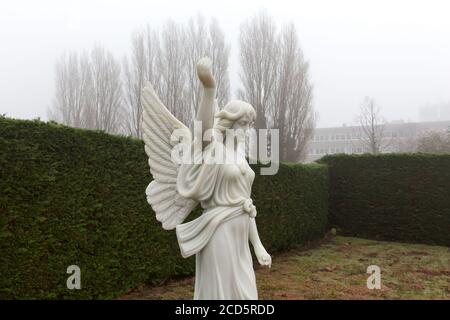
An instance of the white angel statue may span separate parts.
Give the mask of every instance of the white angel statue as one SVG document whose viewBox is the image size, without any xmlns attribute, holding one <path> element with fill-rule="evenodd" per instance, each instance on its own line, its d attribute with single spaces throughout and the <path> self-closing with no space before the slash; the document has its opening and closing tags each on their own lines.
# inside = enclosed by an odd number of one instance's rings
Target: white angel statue
<svg viewBox="0 0 450 320">
<path fill-rule="evenodd" d="M 208 142 L 193 139 L 190 130 L 170 113 L 157 96 L 151 84 L 148 82 L 142 93 L 143 115 L 143 136 L 151 173 L 154 179 L 146 189 L 147 199 L 155 212 L 157 220 L 161 222 L 164 229 L 168 230 L 175 229 L 182 256 L 186 258 L 196 254 L 196 269 L 194 299 L 258 299 L 256 282 L 249 242 L 252 243 L 258 262 L 262 265 L 271 267 L 272 260 L 260 240 L 255 220 L 256 210 L 251 198 L 251 189 L 255 175 L 245 158 L 245 153 L 241 144 L 227 144 L 226 138 L 218 139 L 213 138 Z M 242 101 L 230 101 L 223 109 L 215 113 L 216 82 L 212 72 L 212 64 L 210 58 L 204 57 L 197 63 L 197 74 L 203 86 L 203 94 L 195 119 L 202 122 L 202 134 L 210 130 L 224 134 L 228 130 L 248 130 L 256 115 L 254 108 L 249 104 Z M 175 130 L 183 133 L 193 151 L 197 146 L 204 161 L 178 164 L 172 160 L 171 153 L 174 145 L 180 141 L 174 141 L 172 134 Z M 214 163 L 206 161 L 219 151 L 233 159 L 239 159 L 234 163 Z M 189 222 L 182 223 L 199 202 L 204 211 L 201 216 Z"/>
</svg>

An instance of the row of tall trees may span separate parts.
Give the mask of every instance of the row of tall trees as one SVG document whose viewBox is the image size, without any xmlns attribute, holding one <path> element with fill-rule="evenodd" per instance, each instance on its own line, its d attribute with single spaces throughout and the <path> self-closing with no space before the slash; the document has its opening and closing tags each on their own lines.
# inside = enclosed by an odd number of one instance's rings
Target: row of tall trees
<svg viewBox="0 0 450 320">
<path fill-rule="evenodd" d="M 195 72 L 197 60 L 206 55 L 212 59 L 217 85 L 217 98 L 219 106 L 223 107 L 230 98 L 229 60 L 230 56 L 230 45 L 226 42 L 224 33 L 215 19 L 207 21 L 199 15 L 185 23 L 168 21 L 159 28 L 146 27 L 137 31 L 132 36 L 130 53 L 120 61 L 110 52 L 98 45 L 88 53 L 64 53 L 56 64 L 56 86 L 54 103 L 49 114 L 50 118 L 71 126 L 95 129 L 141 137 L 142 107 L 140 93 L 146 81 L 150 81 L 164 103 L 175 116 L 186 124 L 192 124 L 201 93 L 201 88 Z M 309 79 L 308 64 L 303 55 L 295 26 L 291 23 L 278 30 L 274 20 L 263 11 L 241 25 L 239 38 L 240 68 L 239 75 L 241 82 L 235 96 L 252 104 L 257 112 L 256 128 L 279 128 L 281 160 L 301 161 L 306 153 L 306 145 L 314 130 L 315 118 L 312 103 L 312 86 Z"/>
<path fill-rule="evenodd" d="M 200 16 L 195 19 L 191 19 L 187 25 L 179 24 L 172 21 L 166 22 L 161 30 L 151 29 L 150 25 L 144 29 L 136 32 L 133 36 L 130 56 L 125 58 L 123 62 L 124 94 L 124 104 L 128 115 L 125 120 L 125 133 L 141 138 L 142 133 L 140 125 L 142 117 L 141 90 L 148 80 L 152 83 L 161 99 L 172 113 L 185 124 L 191 124 L 195 114 L 196 107 L 199 103 L 200 87 L 196 78 L 195 67 L 197 60 L 206 55 L 213 59 L 214 73 L 217 79 L 218 96 L 217 97 L 219 104 L 224 104 L 230 97 L 230 87 L 228 69 L 230 47 L 225 41 L 225 37 L 216 20 L 212 19 L 209 24 Z"/>
</svg>

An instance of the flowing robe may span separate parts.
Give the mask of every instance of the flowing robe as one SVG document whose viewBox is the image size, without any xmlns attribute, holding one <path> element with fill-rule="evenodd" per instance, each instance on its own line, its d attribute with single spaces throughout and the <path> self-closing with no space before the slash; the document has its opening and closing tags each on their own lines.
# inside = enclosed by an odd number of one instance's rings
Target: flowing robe
<svg viewBox="0 0 450 320">
<path fill-rule="evenodd" d="M 232 163 L 214 163 L 214 157 L 218 155 L 236 156 L 234 150 L 229 151 L 221 142 L 211 142 L 203 151 L 204 163 L 198 164 L 184 164 L 180 166 L 177 183 L 178 192 L 185 197 L 199 201 L 204 210 L 201 216 L 194 220 L 177 226 L 176 231 L 181 253 L 185 258 L 196 254 L 196 273 L 194 299 L 258 299 L 255 275 L 249 245 L 249 223 L 251 218 L 247 209 L 251 204 L 251 189 L 255 174 L 243 157 Z"/>
</svg>

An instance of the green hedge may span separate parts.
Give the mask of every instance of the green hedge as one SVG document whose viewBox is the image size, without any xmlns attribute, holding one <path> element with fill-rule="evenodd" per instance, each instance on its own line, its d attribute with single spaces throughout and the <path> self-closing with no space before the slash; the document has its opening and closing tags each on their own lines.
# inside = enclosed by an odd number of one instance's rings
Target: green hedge
<svg viewBox="0 0 450 320">
<path fill-rule="evenodd" d="M 145 189 L 151 179 L 141 140 L 109 135 L 99 132 L 71 128 L 51 123 L 0 118 L 0 299 L 65 298 L 112 298 L 134 287 L 175 277 L 190 275 L 194 272 L 194 258 L 184 259 L 180 255 L 174 231 L 163 231 L 146 201 Z M 286 249 L 323 236 L 327 225 L 328 198 L 327 169 L 322 165 L 300 165 L 282 164 L 276 176 L 257 176 L 253 190 L 253 198 L 258 210 L 258 228 L 263 242 L 270 252 Z M 81 290 L 66 289 L 67 267 L 74 264 L 81 268 Z"/>
<path fill-rule="evenodd" d="M 387 240 L 450 245 L 450 155 L 410 154 L 388 154 L 372 155 L 336 155 L 323 157 L 318 163 L 324 163 L 329 165 L 330 182 L 330 225 L 340 228 L 344 235 Z"/>
</svg>

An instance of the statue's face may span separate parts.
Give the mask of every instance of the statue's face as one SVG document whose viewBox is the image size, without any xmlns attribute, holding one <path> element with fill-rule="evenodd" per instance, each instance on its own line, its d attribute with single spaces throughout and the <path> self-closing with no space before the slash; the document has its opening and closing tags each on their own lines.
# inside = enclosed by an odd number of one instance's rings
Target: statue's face
<svg viewBox="0 0 450 320">
<path fill-rule="evenodd" d="M 243 130 L 244 132 L 248 132 L 252 124 L 252 120 L 247 114 L 245 115 L 233 123 L 232 129 L 237 130 Z"/>
</svg>

